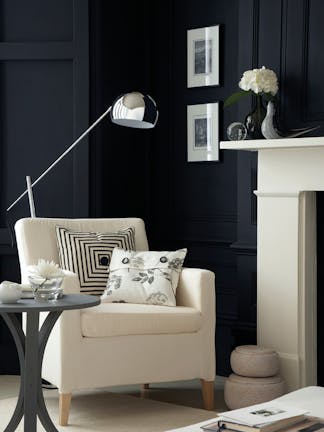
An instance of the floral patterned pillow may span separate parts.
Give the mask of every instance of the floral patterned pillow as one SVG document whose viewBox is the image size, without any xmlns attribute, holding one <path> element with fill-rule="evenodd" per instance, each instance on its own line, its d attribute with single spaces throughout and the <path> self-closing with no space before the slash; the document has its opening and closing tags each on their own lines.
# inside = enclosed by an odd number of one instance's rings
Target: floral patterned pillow
<svg viewBox="0 0 324 432">
<path fill-rule="evenodd" d="M 114 248 L 110 264 L 110 271 L 106 289 L 101 298 L 103 302 L 133 303 L 171 306 L 176 306 L 176 300 L 175 296 L 181 270 L 188 249 L 182 249 L 172 252 L 162 251 L 164 252 L 146 251 L 139 252 Z"/>
</svg>

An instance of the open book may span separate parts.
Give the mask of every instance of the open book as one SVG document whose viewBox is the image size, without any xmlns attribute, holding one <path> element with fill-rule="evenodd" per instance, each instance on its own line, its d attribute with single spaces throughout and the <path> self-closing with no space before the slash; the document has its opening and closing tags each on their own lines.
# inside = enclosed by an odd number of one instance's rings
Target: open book
<svg viewBox="0 0 324 432">
<path fill-rule="evenodd" d="M 218 420 L 218 421 L 202 427 L 204 430 L 217 431 L 226 429 L 234 431 L 247 432 L 272 432 L 289 427 L 293 425 L 298 424 L 305 420 L 306 410 L 278 407 L 275 402 L 269 402 L 235 410 L 229 411 L 222 413 Z"/>
<path fill-rule="evenodd" d="M 254 427 L 271 423 L 281 420 L 293 418 L 298 416 L 302 416 L 306 414 L 307 410 L 289 408 L 285 408 L 277 406 L 275 402 L 268 402 L 264 403 L 226 412 L 221 413 L 221 419 L 225 420 L 232 421 Z"/>
</svg>

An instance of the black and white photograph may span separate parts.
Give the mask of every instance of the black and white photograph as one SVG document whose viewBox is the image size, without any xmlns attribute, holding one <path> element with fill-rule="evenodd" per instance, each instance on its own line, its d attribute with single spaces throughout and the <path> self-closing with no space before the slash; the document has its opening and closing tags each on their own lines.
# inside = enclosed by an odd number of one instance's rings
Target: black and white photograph
<svg viewBox="0 0 324 432">
<path fill-rule="evenodd" d="M 188 105 L 187 109 L 187 158 L 188 162 L 207 161 L 219 161 L 219 155 L 218 106 L 218 103 L 211 103 L 207 104 Z"/>
<path fill-rule="evenodd" d="M 219 85 L 219 25 L 214 26 L 187 30 L 187 84 L 188 88 L 206 86 Z"/>
<path fill-rule="evenodd" d="M 195 129 L 195 134 L 194 147 L 197 148 L 201 149 L 202 148 L 206 148 L 209 140 L 210 124 L 210 119 L 205 117 L 206 118 L 202 118 L 194 119 Z"/>
<path fill-rule="evenodd" d="M 200 74 L 207 74 L 212 72 L 212 39 L 206 40 L 198 40 L 194 41 L 195 53 L 194 67 L 194 71 L 195 75 Z"/>
<path fill-rule="evenodd" d="M 258 415 L 264 417 L 269 417 L 278 414 L 280 414 L 286 412 L 282 410 L 277 408 L 268 408 L 266 409 L 262 409 L 250 412 L 252 413 L 250 414 Z"/>
</svg>

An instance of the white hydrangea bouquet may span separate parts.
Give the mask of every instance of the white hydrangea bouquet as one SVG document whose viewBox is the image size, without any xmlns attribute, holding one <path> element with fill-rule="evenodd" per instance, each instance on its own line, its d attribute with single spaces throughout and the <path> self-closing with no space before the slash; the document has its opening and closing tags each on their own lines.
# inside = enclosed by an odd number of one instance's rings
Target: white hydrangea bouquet
<svg viewBox="0 0 324 432">
<path fill-rule="evenodd" d="M 265 68 L 263 65 L 262 68 L 245 71 L 238 85 L 241 90 L 233 94 L 226 99 L 224 103 L 224 107 L 231 105 L 247 95 L 252 94 L 259 96 L 264 96 L 267 101 L 274 100 L 276 95 L 278 91 L 278 80 L 276 75 L 274 71 L 270 69 Z"/>
<path fill-rule="evenodd" d="M 64 276 L 64 272 L 57 264 L 52 261 L 48 261 L 44 259 L 39 259 L 37 265 L 31 265 L 27 267 L 29 281 L 31 285 L 36 300 L 41 301 L 56 300 L 62 296 L 62 292 L 61 287 Z"/>
</svg>

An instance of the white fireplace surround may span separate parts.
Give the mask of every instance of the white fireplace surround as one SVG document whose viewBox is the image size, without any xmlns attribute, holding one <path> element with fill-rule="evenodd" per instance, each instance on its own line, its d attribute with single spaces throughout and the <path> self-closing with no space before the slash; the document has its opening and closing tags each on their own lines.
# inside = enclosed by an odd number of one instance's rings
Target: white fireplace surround
<svg viewBox="0 0 324 432">
<path fill-rule="evenodd" d="M 294 390 L 305 386 L 317 384 L 317 321 L 316 298 L 317 294 L 316 241 L 316 191 L 324 191 L 324 137 L 309 137 L 288 139 L 221 142 L 220 149 L 235 150 L 258 151 L 258 184 L 256 193 L 258 201 L 257 298 L 257 340 L 259 345 L 274 348 L 280 355 L 281 373 L 287 383 L 288 390 Z"/>
</svg>

